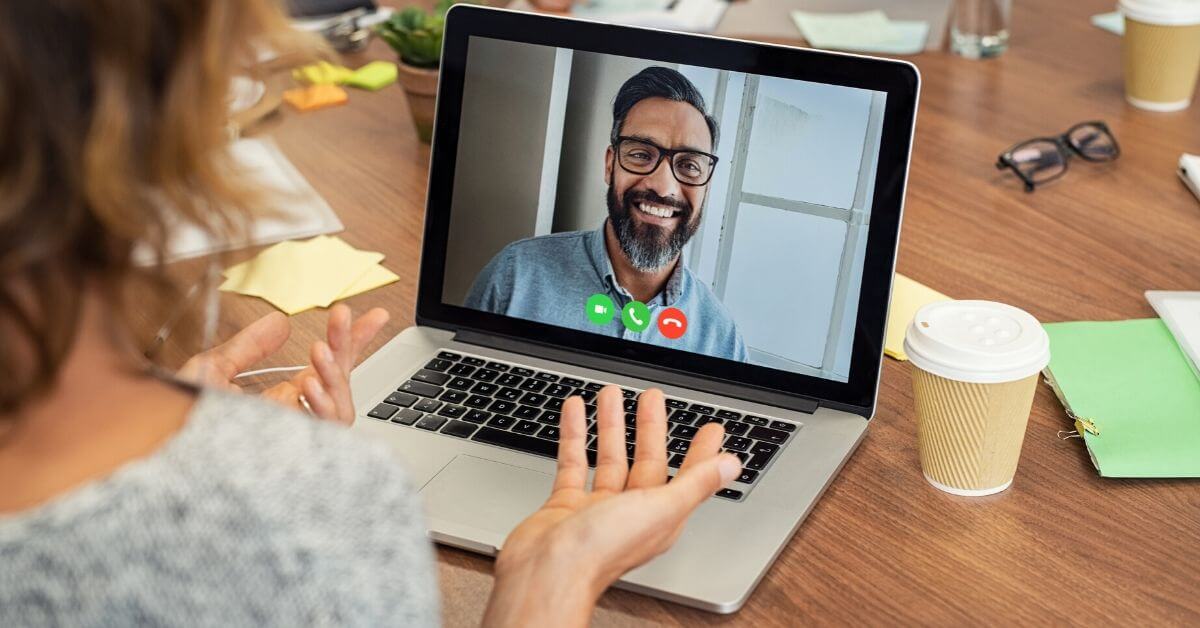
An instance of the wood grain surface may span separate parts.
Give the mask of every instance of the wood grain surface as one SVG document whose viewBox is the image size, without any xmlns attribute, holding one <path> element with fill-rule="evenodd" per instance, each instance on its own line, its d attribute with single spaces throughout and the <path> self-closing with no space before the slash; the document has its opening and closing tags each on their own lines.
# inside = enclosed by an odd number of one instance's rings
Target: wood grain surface
<svg viewBox="0 0 1200 628">
<path fill-rule="evenodd" d="M 1090 26 L 1088 16 L 1113 9 L 1111 0 L 1056 2 L 1018 0 L 1014 9 L 1011 48 L 996 60 L 970 61 L 935 51 L 912 57 L 924 79 L 898 267 L 899 271 L 957 298 L 994 299 L 1024 308 L 1043 321 L 1153 317 L 1143 290 L 1200 288 L 1200 205 L 1173 174 L 1180 152 L 1200 150 L 1200 104 L 1177 114 L 1155 114 L 1134 109 L 1123 102 L 1118 37 Z M 1055 438 L 1069 423 L 1049 388 L 1039 387 L 1015 484 L 1006 492 L 986 498 L 958 498 L 930 488 L 919 471 L 909 365 L 886 359 L 876 416 L 863 443 L 740 613 L 723 617 L 617 590 L 603 596 L 595 625 L 668 624 L 1079 624 L 1198 625 L 1200 615 L 1200 481 L 1111 480 L 1098 478 L 1080 442 Z M 401 282 L 348 300 L 354 310 L 383 305 L 394 317 L 371 349 L 412 323 L 429 152 L 416 138 L 400 87 L 374 92 L 352 91 L 349 105 L 302 115 L 286 110 L 266 128 L 347 225 L 343 238 L 354 246 L 386 253 L 384 265 L 401 275 Z M 1029 195 L 1012 175 L 994 169 L 996 155 L 1017 140 L 1061 132 L 1077 121 L 1107 120 L 1124 150 L 1118 162 L 1101 166 L 1073 159 L 1067 176 Z M 491 560 L 457 550 L 438 548 L 445 623 L 452 626 L 478 623 L 491 586 Z M 309 342 L 323 334 L 324 312 L 294 316 L 294 338 L 272 364 L 302 362 Z M 222 331 L 226 336 L 271 308 L 257 299 L 225 294 Z M 346 59 L 352 66 L 392 55 L 378 40 L 364 53 Z"/>
</svg>

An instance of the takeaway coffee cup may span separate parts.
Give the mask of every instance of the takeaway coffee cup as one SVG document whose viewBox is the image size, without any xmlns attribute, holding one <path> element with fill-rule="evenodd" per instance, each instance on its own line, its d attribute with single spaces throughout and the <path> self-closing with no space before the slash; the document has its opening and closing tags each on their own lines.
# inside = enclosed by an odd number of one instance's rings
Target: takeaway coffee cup
<svg viewBox="0 0 1200 628">
<path fill-rule="evenodd" d="M 1049 337 L 1034 317 L 1016 307 L 987 301 L 946 301 L 926 305 L 917 312 L 906 333 L 904 348 L 913 366 L 913 381 L 917 415 L 920 462 L 925 478 L 938 489 L 958 495 L 983 496 L 1008 489 L 1014 477 L 1040 371 L 1049 363 Z"/>
<path fill-rule="evenodd" d="M 1175 111 L 1187 108 L 1191 101 L 1200 67 L 1200 0 L 1120 0 L 1119 7 L 1125 18 L 1125 32 L 1123 37 L 1122 52 L 1126 99 L 1132 105 L 1152 111 Z"/>
</svg>

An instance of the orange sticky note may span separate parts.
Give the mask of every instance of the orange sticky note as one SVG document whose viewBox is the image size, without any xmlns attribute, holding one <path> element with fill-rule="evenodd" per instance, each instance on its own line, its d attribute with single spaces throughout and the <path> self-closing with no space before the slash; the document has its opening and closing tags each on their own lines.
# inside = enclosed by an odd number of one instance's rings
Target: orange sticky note
<svg viewBox="0 0 1200 628">
<path fill-rule="evenodd" d="M 283 94 L 283 99 L 300 112 L 311 111 L 325 107 L 343 104 L 348 101 L 348 96 L 345 90 L 335 85 L 327 84 L 320 84 L 286 90 Z"/>
</svg>

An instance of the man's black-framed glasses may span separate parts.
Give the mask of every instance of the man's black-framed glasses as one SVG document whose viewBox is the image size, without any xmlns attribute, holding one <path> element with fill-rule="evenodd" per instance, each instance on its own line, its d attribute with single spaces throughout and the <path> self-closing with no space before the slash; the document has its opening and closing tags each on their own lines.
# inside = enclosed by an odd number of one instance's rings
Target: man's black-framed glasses
<svg viewBox="0 0 1200 628">
<path fill-rule="evenodd" d="M 1075 125 L 1057 137 L 1038 137 L 1018 143 L 999 155 L 996 165 L 998 169 L 1010 168 L 1023 180 L 1027 192 L 1032 192 L 1037 186 L 1062 176 L 1066 172 L 1068 159 L 1075 154 L 1088 161 L 1103 162 L 1115 160 L 1120 154 L 1118 143 L 1105 123 L 1101 121 L 1087 121 Z"/>
<path fill-rule="evenodd" d="M 654 172 L 664 159 L 668 160 L 674 177 L 682 184 L 692 186 L 702 186 L 707 184 L 710 180 L 718 160 L 717 156 L 699 151 L 666 149 L 646 140 L 627 136 L 620 136 L 614 146 L 618 163 L 622 169 L 633 174 L 648 175 Z"/>
</svg>

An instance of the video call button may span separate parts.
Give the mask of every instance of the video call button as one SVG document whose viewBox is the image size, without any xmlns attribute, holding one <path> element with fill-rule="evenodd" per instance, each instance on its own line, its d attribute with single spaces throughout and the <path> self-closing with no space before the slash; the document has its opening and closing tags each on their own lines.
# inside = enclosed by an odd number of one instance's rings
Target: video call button
<svg viewBox="0 0 1200 628">
<path fill-rule="evenodd" d="M 650 310 L 645 304 L 638 301 L 631 301 L 622 309 L 622 321 L 627 329 L 634 332 L 641 332 L 648 328 L 651 321 Z"/>
<path fill-rule="evenodd" d="M 660 333 L 665 337 L 669 339 L 677 339 L 683 336 L 687 329 L 687 318 L 681 310 L 672 307 L 664 309 L 660 314 L 658 320 L 658 328 Z"/>
<path fill-rule="evenodd" d="M 589 321 L 596 325 L 607 325 L 612 321 L 615 315 L 615 306 L 611 298 L 605 294 L 601 293 L 597 293 L 590 296 L 587 301 L 585 306 L 586 310 L 585 313 Z"/>
</svg>

